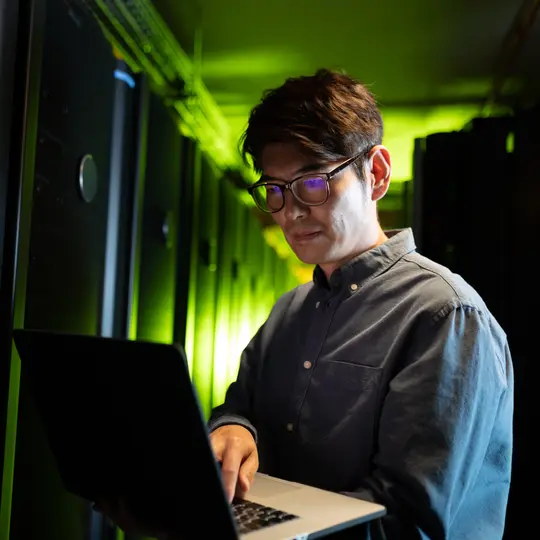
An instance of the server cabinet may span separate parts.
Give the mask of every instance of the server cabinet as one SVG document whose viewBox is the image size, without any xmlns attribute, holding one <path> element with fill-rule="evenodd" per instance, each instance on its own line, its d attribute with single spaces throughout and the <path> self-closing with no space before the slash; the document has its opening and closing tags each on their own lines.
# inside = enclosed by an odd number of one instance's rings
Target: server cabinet
<svg viewBox="0 0 540 540">
<path fill-rule="evenodd" d="M 174 342 L 176 291 L 182 284 L 177 284 L 177 264 L 185 264 L 185 261 L 176 262 L 179 237 L 181 195 L 180 186 L 182 181 L 183 141 L 176 122 L 158 96 L 151 92 L 149 100 L 149 108 L 144 189 L 143 211 L 141 216 L 140 255 L 138 267 L 137 296 L 137 338 L 168 343 Z"/>
<path fill-rule="evenodd" d="M 505 306 L 507 299 L 504 286 L 508 270 L 508 260 L 502 246 L 508 244 L 511 219 L 508 209 L 507 183 L 511 175 L 512 155 L 507 152 L 507 140 L 510 130 L 509 119 L 504 118 L 475 119 L 468 128 L 458 132 L 431 134 L 418 145 L 415 163 L 415 234 L 420 252 L 460 274 L 479 291 L 490 308 L 502 324 L 506 323 L 507 312 Z M 489 272 L 486 266 L 489 261 Z"/>
<path fill-rule="evenodd" d="M 35 118 L 37 107 L 29 107 L 27 88 L 39 85 L 39 74 L 31 71 L 32 67 L 41 63 L 41 49 L 33 41 L 35 27 L 42 28 L 42 13 L 30 20 L 31 7 L 28 3 L 20 8 L 18 0 L 1 0 L 0 5 L 0 72 L 2 83 L 0 87 L 0 287 L 0 475 L 1 482 L 0 501 L 0 538 L 8 538 L 10 526 L 15 440 L 17 418 L 20 365 L 16 354 L 12 354 L 11 328 L 14 320 L 21 324 L 24 311 L 24 292 L 17 287 L 16 273 L 19 262 L 25 263 L 26 255 L 20 260 L 19 254 L 21 245 L 19 231 L 27 228 L 31 205 L 27 189 L 23 191 L 22 177 L 33 174 L 24 167 L 24 157 L 28 138 L 32 149 L 34 136 L 26 130 L 27 123 Z"/>
<path fill-rule="evenodd" d="M 250 321 L 250 333 L 253 335 L 264 321 L 264 312 L 266 309 L 266 305 L 262 283 L 264 279 L 265 249 L 265 242 L 262 231 L 262 226 L 252 211 L 249 215 L 247 229 L 245 262 L 247 266 L 248 274 L 248 285 L 245 295 L 244 317 Z"/>
<path fill-rule="evenodd" d="M 269 314 L 275 301 L 274 275 L 275 271 L 275 251 L 268 243 L 265 238 L 261 228 L 261 237 L 263 249 L 263 256 L 261 262 L 260 272 L 261 280 L 259 287 L 260 295 L 262 300 L 260 310 L 259 319 L 261 322 L 265 320 Z"/>
<path fill-rule="evenodd" d="M 539 178 L 540 174 L 540 103 L 516 112 L 511 133 L 513 144 L 508 146 L 512 157 L 512 174 L 508 176 L 505 186 L 505 209 L 511 218 L 509 230 L 509 240 L 504 247 L 508 265 L 507 279 L 504 288 L 508 291 L 506 325 L 508 330 L 515 370 L 514 458 L 505 539 L 520 538 L 522 525 L 534 511 L 534 500 L 529 496 L 531 473 L 536 463 L 535 445 L 533 435 L 538 424 L 538 408 L 534 398 L 536 390 L 533 386 L 536 380 L 534 367 L 537 360 L 537 335 L 540 319 L 536 309 L 540 299 L 540 285 L 538 281 L 538 269 L 527 261 L 532 256 L 540 230 L 540 214 L 539 210 L 540 192 Z"/>
<path fill-rule="evenodd" d="M 535 333 L 539 321 L 534 308 L 540 293 L 535 267 L 526 261 L 540 229 L 538 206 L 540 160 L 540 141 L 537 128 L 540 115 L 537 107 L 510 116 L 476 119 L 462 132 L 435 134 L 417 143 L 414 185 L 415 232 L 418 238 L 421 252 L 459 273 L 477 289 L 507 333 L 514 364 L 515 390 L 513 466 L 505 538 L 515 538 L 530 509 L 529 497 L 524 496 L 532 465 L 530 432 L 534 421 L 531 385 L 535 346 Z"/>
<path fill-rule="evenodd" d="M 233 281 L 236 273 L 234 252 L 237 239 L 235 237 L 235 224 L 240 207 L 240 203 L 229 182 L 224 178 L 219 183 L 219 204 L 222 210 L 219 214 L 218 239 L 218 256 L 215 322 L 213 384 L 212 389 L 212 405 L 215 406 L 223 401 L 228 385 L 231 381 L 229 377 L 229 367 L 230 363 L 238 365 L 238 358 L 230 345 L 235 340 L 237 319 L 231 317 L 231 307 L 233 300 Z"/>
<path fill-rule="evenodd" d="M 19 12 L 17 1 L 0 0 L 0 37 L 0 75 L 2 82 L 0 86 L 0 267 L 1 269 L 3 247 L 4 229 L 6 210 L 6 201 L 8 178 L 9 163 L 13 105 L 13 92 L 15 72 L 15 62 L 17 47 L 18 16 Z"/>
<path fill-rule="evenodd" d="M 32 67 L 41 71 L 39 94 L 28 97 L 39 101 L 34 152 L 25 155 L 30 168 L 35 155 L 33 182 L 31 224 L 29 243 L 28 267 L 17 269 L 25 291 L 24 327 L 93 334 L 100 331 L 105 257 L 106 234 L 115 86 L 116 60 L 93 19 L 83 11 L 57 0 L 49 0 L 46 4 L 42 65 Z M 20 388 L 15 468 L 10 538 L 71 539 L 84 538 L 88 527 L 87 505 L 64 490 L 23 377 Z"/>
<path fill-rule="evenodd" d="M 199 146 L 195 140 L 188 138 L 182 138 L 181 176 L 179 180 L 179 187 L 180 207 L 178 224 L 176 278 L 174 330 L 174 341 L 184 347 L 188 356 L 187 360 L 191 371 L 192 364 L 193 330 L 195 319 L 196 274 L 197 264 L 198 206 L 200 183 L 200 162 L 201 155 Z"/>
<path fill-rule="evenodd" d="M 192 278 L 196 280 L 196 290 L 192 291 L 195 296 L 193 328 L 192 371 L 193 381 L 197 388 L 204 414 L 208 415 L 212 406 L 212 386 L 213 382 L 212 373 L 214 365 L 214 348 L 216 316 L 215 308 L 217 289 L 217 284 L 219 227 L 219 214 L 222 210 L 219 199 L 220 192 L 219 187 L 220 175 L 208 158 L 203 155 L 201 161 L 200 194 L 196 208 L 198 225 L 196 229 L 197 264 L 196 273 Z"/>
<path fill-rule="evenodd" d="M 251 330 L 249 310 L 249 289 L 250 285 L 249 272 L 249 267 L 246 260 L 247 255 L 246 240 L 248 233 L 248 211 L 246 206 L 237 204 L 232 219 L 231 229 L 233 236 L 232 255 L 230 312 L 229 319 L 230 323 L 229 342 L 229 355 L 231 360 L 228 366 L 228 380 L 235 380 L 242 351 L 251 338 Z"/>
</svg>

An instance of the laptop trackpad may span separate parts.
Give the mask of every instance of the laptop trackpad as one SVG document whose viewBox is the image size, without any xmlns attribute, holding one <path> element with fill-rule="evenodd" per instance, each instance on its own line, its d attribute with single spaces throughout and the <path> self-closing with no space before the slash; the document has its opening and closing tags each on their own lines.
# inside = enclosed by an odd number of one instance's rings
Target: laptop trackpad
<svg viewBox="0 0 540 540">
<path fill-rule="evenodd" d="M 260 473 L 257 473 L 250 489 L 249 494 L 254 496 L 263 498 L 268 497 L 273 497 L 300 489 L 300 486 L 276 478 L 270 477 Z"/>
</svg>

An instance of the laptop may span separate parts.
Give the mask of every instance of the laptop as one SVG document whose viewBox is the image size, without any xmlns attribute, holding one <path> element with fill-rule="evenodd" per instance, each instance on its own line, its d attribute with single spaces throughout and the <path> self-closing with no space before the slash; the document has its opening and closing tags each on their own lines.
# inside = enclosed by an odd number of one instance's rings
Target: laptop
<svg viewBox="0 0 540 540">
<path fill-rule="evenodd" d="M 225 496 L 219 466 L 214 457 L 196 389 L 192 383 L 184 350 L 178 345 L 23 329 L 16 329 L 12 335 L 21 360 L 23 390 L 30 392 L 65 488 L 70 492 L 89 501 L 94 501 L 103 496 L 125 495 L 141 520 L 176 531 L 181 538 L 196 538 L 219 530 L 219 539 L 274 540 L 318 538 L 383 516 L 387 511 L 380 505 L 257 473 L 245 500 L 235 500 L 231 505 Z"/>
</svg>

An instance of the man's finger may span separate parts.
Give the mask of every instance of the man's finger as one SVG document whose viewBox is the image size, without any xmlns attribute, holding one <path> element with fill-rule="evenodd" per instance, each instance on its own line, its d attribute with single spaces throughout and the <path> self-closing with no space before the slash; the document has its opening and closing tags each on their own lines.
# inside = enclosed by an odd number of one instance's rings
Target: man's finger
<svg viewBox="0 0 540 540">
<path fill-rule="evenodd" d="M 257 453 L 253 451 L 240 467 L 239 475 L 238 480 L 238 486 L 240 489 L 239 497 L 245 495 L 249 489 L 259 465 Z"/>
<path fill-rule="evenodd" d="M 221 462 L 224 452 L 225 446 L 225 438 L 218 436 L 213 437 L 211 433 L 210 438 L 211 445 L 216 461 Z"/>
<path fill-rule="evenodd" d="M 230 503 L 234 497 L 238 480 L 238 476 L 242 459 L 242 453 L 233 446 L 228 448 L 221 463 L 222 478 L 225 492 Z"/>
</svg>

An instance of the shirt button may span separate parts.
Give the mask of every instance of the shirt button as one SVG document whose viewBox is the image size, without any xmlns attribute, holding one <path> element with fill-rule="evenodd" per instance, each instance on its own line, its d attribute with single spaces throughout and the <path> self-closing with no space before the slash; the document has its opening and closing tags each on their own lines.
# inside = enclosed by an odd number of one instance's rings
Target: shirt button
<svg viewBox="0 0 540 540">
<path fill-rule="evenodd" d="M 319 300 L 318 302 L 317 300 L 315 307 L 318 308 L 320 304 Z"/>
<path fill-rule="evenodd" d="M 305 361 L 303 365 L 305 369 L 310 369 L 312 365 L 313 364 L 309 361 Z"/>
<path fill-rule="evenodd" d="M 356 291 L 358 289 L 358 285 L 355 283 L 354 283 L 350 285 L 350 290 L 352 291 Z"/>
<path fill-rule="evenodd" d="M 292 423 L 288 423 L 286 426 L 287 431 L 292 432 L 293 430 L 293 425 Z"/>
</svg>

